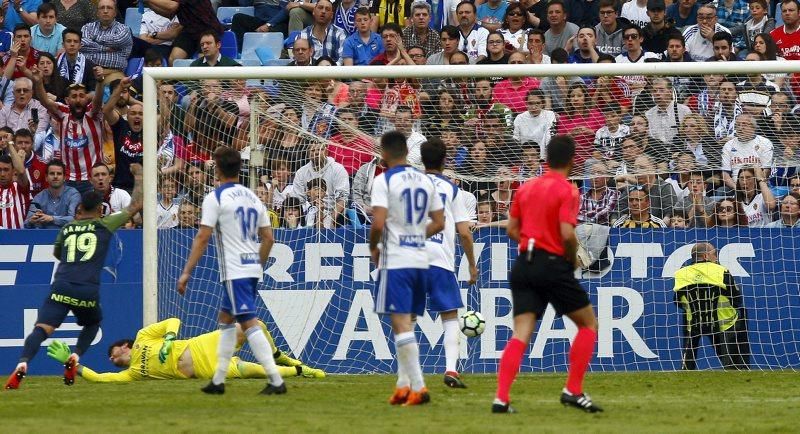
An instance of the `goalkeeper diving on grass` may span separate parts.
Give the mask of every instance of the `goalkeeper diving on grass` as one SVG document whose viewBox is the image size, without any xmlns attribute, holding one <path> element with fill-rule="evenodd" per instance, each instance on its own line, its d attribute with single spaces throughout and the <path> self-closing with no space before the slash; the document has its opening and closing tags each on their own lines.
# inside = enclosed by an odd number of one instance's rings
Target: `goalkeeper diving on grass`
<svg viewBox="0 0 800 434">
<path fill-rule="evenodd" d="M 124 339 L 114 342 L 108 349 L 109 360 L 115 365 L 126 369 L 119 372 L 99 373 L 83 365 L 78 365 L 78 374 L 89 382 L 128 382 L 152 379 L 186 379 L 190 378 L 211 379 L 216 369 L 217 361 L 217 350 L 220 334 L 218 330 L 183 340 L 177 339 L 181 321 L 177 318 L 170 318 L 141 329 L 134 340 Z M 264 322 L 258 321 L 272 348 L 279 373 L 283 377 L 300 376 L 308 378 L 325 378 L 324 371 L 306 366 L 300 361 L 292 358 L 276 348 L 273 340 Z M 266 373 L 262 365 L 245 361 L 233 356 L 230 361 L 226 378 L 266 378 Z M 68 359 L 71 353 L 67 343 L 57 340 L 48 346 L 47 352 L 50 357 L 62 363 Z M 240 327 L 236 327 L 236 350 L 240 349 L 246 339 Z"/>
</svg>

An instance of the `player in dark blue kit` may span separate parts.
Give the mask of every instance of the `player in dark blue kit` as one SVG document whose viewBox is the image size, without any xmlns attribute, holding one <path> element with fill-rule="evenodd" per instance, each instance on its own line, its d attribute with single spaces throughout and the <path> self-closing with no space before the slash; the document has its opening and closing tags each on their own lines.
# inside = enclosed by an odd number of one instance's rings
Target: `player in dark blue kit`
<svg viewBox="0 0 800 434">
<path fill-rule="evenodd" d="M 61 324 L 71 310 L 76 317 L 78 325 L 82 326 L 74 353 L 65 362 L 64 384 L 73 385 L 79 358 L 89 347 L 100 327 L 102 313 L 99 302 L 100 274 L 104 264 L 110 241 L 115 231 L 142 209 L 143 198 L 142 185 L 142 167 L 133 163 L 130 168 L 135 180 L 130 204 L 126 209 L 101 218 L 103 210 L 103 194 L 93 191 L 85 193 L 75 215 L 75 220 L 61 228 L 54 244 L 54 256 L 60 260 L 51 288 L 50 293 L 40 309 L 34 330 L 26 337 L 23 351 L 18 364 L 5 385 L 5 389 L 17 389 L 28 370 L 27 364 L 37 353 L 41 345 Z"/>
</svg>

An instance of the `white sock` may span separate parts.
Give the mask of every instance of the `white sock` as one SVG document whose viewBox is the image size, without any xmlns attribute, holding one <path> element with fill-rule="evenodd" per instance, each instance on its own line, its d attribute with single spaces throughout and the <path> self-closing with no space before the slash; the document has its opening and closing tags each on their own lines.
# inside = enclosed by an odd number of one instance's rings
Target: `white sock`
<svg viewBox="0 0 800 434">
<path fill-rule="evenodd" d="M 236 341 L 236 329 L 234 324 L 219 324 L 220 334 L 220 338 L 217 351 L 218 360 L 216 369 L 212 379 L 212 383 L 218 385 L 223 384 L 227 375 L 230 362 L 234 352 Z"/>
<path fill-rule="evenodd" d="M 459 334 L 458 319 L 456 318 L 447 320 L 443 320 L 444 337 L 443 339 L 446 362 L 446 372 L 457 372 L 457 365 L 459 354 Z"/>
<path fill-rule="evenodd" d="M 414 332 L 407 332 L 395 335 L 395 339 L 398 357 L 398 364 L 404 365 L 405 373 L 410 381 L 411 389 L 417 392 L 425 386 L 419 361 L 419 350 Z M 400 377 L 397 382 L 400 383 Z"/>
<path fill-rule="evenodd" d="M 251 350 L 256 358 L 266 371 L 270 384 L 274 386 L 280 386 L 284 381 L 278 372 L 269 343 L 260 325 L 255 325 L 244 332 L 250 345 Z"/>
<path fill-rule="evenodd" d="M 397 388 L 410 387 L 410 380 L 406 364 L 403 357 L 401 357 L 401 351 L 403 351 L 403 347 L 401 344 L 401 340 L 409 335 L 414 338 L 413 332 L 406 332 L 408 333 L 395 334 L 394 337 L 397 356 L 397 371 L 398 377 L 396 385 Z"/>
</svg>

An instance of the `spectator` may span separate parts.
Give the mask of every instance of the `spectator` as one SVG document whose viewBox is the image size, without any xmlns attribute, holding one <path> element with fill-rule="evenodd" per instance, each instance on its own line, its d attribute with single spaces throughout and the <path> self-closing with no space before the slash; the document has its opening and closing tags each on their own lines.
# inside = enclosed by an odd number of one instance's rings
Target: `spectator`
<svg viewBox="0 0 800 434">
<path fill-rule="evenodd" d="M 500 32 L 505 40 L 505 48 L 510 51 L 519 51 L 524 52 L 528 51 L 527 39 L 528 39 L 527 30 L 525 24 L 525 9 L 517 2 L 509 4 L 504 16 L 502 25 L 500 28 Z"/>
<path fill-rule="evenodd" d="M 781 200 L 780 211 L 780 219 L 766 225 L 764 227 L 773 228 L 796 228 L 800 227 L 800 193 L 792 191 Z"/>
<path fill-rule="evenodd" d="M 738 93 L 735 84 L 727 80 L 723 80 L 719 85 L 718 100 L 714 102 L 712 112 L 705 114 L 709 117 L 713 117 L 713 127 L 716 139 L 723 142 L 731 139 L 735 133 L 736 125 L 736 120 L 742 112 L 742 108 L 738 101 Z"/>
<path fill-rule="evenodd" d="M 201 206 L 202 202 L 206 195 L 214 190 L 212 186 L 208 184 L 207 175 L 204 169 L 203 164 L 195 161 L 187 161 L 186 165 L 186 181 L 183 187 L 183 192 L 181 197 L 181 201 L 191 203 L 197 207 Z"/>
<path fill-rule="evenodd" d="M 517 177 L 514 188 L 528 180 L 541 176 L 545 171 L 545 169 L 540 151 L 540 147 L 537 143 L 528 141 L 530 142 L 523 142 L 521 147 L 523 154 L 521 164 L 516 167 L 515 170 Z"/>
<path fill-rule="evenodd" d="M 577 218 L 579 223 L 593 223 L 605 225 L 610 225 L 610 218 L 616 211 L 617 204 L 619 199 L 619 194 L 614 188 L 609 188 L 608 167 L 601 161 L 593 161 L 589 166 L 588 173 L 589 177 L 588 181 L 589 187 L 581 193 L 580 201 L 580 205 Z"/>
<path fill-rule="evenodd" d="M 371 196 L 371 189 L 374 178 L 386 169 L 380 158 L 376 157 L 368 162 L 363 164 L 354 175 L 352 189 L 353 203 L 355 208 L 359 213 L 360 218 L 365 222 L 370 222 L 372 217 Z"/>
<path fill-rule="evenodd" d="M 64 161 L 67 169 L 67 185 L 74 187 L 82 194 L 90 189 L 89 181 L 91 168 L 102 159 L 102 101 L 104 72 L 101 67 L 95 66 L 94 71 L 96 82 L 95 92 L 90 103 L 85 87 L 81 84 L 70 85 L 67 92 L 66 105 L 48 100 L 42 81 L 42 71 L 31 72 L 36 96 L 47 109 L 54 121 L 58 120 L 60 145 L 55 154 Z"/>
<path fill-rule="evenodd" d="M 22 229 L 30 204 L 30 185 L 22 157 L 10 141 L 6 146 L 7 154 L 0 154 L 0 229 Z"/>
<path fill-rule="evenodd" d="M 749 6 L 750 18 L 745 23 L 734 26 L 730 28 L 732 35 L 736 36 L 735 45 L 737 50 L 745 50 L 752 51 L 755 36 L 762 33 L 768 33 L 775 29 L 775 19 L 768 16 L 769 6 L 766 0 L 748 0 Z"/>
<path fill-rule="evenodd" d="M 533 64 L 551 64 L 551 56 L 544 54 L 545 48 L 545 33 L 540 29 L 529 29 L 527 35 L 528 63 Z"/>
<path fill-rule="evenodd" d="M 173 43 L 183 29 L 176 15 L 170 19 L 159 14 L 152 10 L 148 9 L 142 14 L 139 38 L 150 45 L 154 49 L 158 51 L 162 58 L 169 58 Z M 241 41 L 239 45 L 241 48 Z"/>
<path fill-rule="evenodd" d="M 449 131 L 460 127 L 462 114 L 456 106 L 456 99 L 450 89 L 443 87 L 437 90 L 433 103 L 423 118 L 423 130 L 426 135 L 435 136 L 439 132 Z"/>
<path fill-rule="evenodd" d="M 402 29 L 395 23 L 387 23 L 382 27 L 380 32 L 384 50 L 383 52 L 374 57 L 370 63 L 372 65 L 413 65 L 415 64 L 404 47 L 402 41 Z"/>
<path fill-rule="evenodd" d="M 488 194 L 494 184 L 486 180 L 486 175 L 490 169 L 490 164 L 487 151 L 487 145 L 481 141 L 476 141 L 470 146 L 468 155 L 460 172 L 466 176 L 463 187 L 466 190 L 477 196 L 484 194 Z"/>
<path fill-rule="evenodd" d="M 560 48 L 571 51 L 575 48 L 572 42 L 579 29 L 576 24 L 567 21 L 568 15 L 562 0 L 549 0 L 547 8 L 547 19 L 549 24 L 549 28 L 545 33 L 545 54 L 551 55 L 555 49 Z"/>
<path fill-rule="evenodd" d="M 503 35 L 498 31 L 492 31 L 487 37 L 487 57 L 477 62 L 477 64 L 508 64 L 509 55 L 506 53 L 505 46 L 506 42 Z"/>
<path fill-rule="evenodd" d="M 170 176 L 163 176 L 159 177 L 158 190 L 159 195 L 158 200 L 158 206 L 156 210 L 157 220 L 157 229 L 163 229 L 172 228 L 178 226 L 179 222 L 179 208 L 181 201 L 176 198 L 178 185 L 175 179 Z"/>
<path fill-rule="evenodd" d="M 371 31 L 371 14 L 368 8 L 362 7 L 357 10 L 355 18 L 355 22 L 356 32 L 350 35 L 344 42 L 344 46 L 342 50 L 342 55 L 343 65 L 347 66 L 354 65 L 369 65 L 373 59 L 384 51 L 383 42 L 381 36 L 376 33 Z"/>
<path fill-rule="evenodd" d="M 546 102 L 544 92 L 540 89 L 532 89 L 527 92 L 526 99 L 526 103 L 527 111 L 520 113 L 514 120 L 514 139 L 521 143 L 532 141 L 536 143 L 541 156 L 546 156 L 546 149 L 551 137 L 556 129 L 557 120 L 555 112 L 544 109 Z"/>
<path fill-rule="evenodd" d="M 681 124 L 680 135 L 677 139 L 676 151 L 689 151 L 694 157 L 694 161 L 697 166 L 701 168 L 708 168 L 720 167 L 721 162 L 720 157 L 721 151 L 716 143 L 710 130 L 705 120 L 702 116 L 695 114 L 688 114 L 684 118 Z"/>
<path fill-rule="evenodd" d="M 503 104 L 515 113 L 520 113 L 526 111 L 526 96 L 530 90 L 539 88 L 540 82 L 537 78 L 528 76 L 524 77 L 517 76 L 508 78 L 501 81 L 496 84 L 493 90 L 493 101 L 498 104 Z M 521 52 L 513 52 L 509 59 L 509 64 L 525 64 L 525 55 Z"/>
<path fill-rule="evenodd" d="M 223 33 L 223 26 L 216 17 L 216 13 L 209 0 L 193 0 L 189 1 L 167 0 L 143 0 L 154 12 L 165 17 L 177 17 L 183 28 L 173 42 L 173 47 L 169 57 L 169 65 L 172 66 L 175 59 L 184 59 L 193 56 L 198 50 L 201 34 L 210 29 L 219 35 Z"/>
<path fill-rule="evenodd" d="M 442 50 L 440 39 L 431 26 L 431 7 L 429 3 L 425 1 L 416 0 L 411 5 L 411 24 L 402 29 L 402 36 L 404 47 L 410 47 L 417 46 L 422 47 L 428 57 Z"/>
<path fill-rule="evenodd" d="M 689 173 L 689 177 L 684 187 L 688 190 L 688 194 L 680 198 L 673 209 L 686 217 L 691 227 L 705 227 L 708 217 L 714 213 L 715 205 L 714 200 L 706 195 L 705 181 L 703 172 L 694 171 Z"/>
<path fill-rule="evenodd" d="M 778 27 L 771 31 L 770 34 L 776 45 L 781 56 L 788 60 L 800 60 L 800 33 L 797 32 L 800 27 L 800 13 L 799 15 L 800 3 L 798 0 L 783 0 L 780 4 L 782 21 L 784 23 L 782 27 Z"/>
<path fill-rule="evenodd" d="M 667 19 L 672 20 L 676 29 L 683 30 L 688 27 L 697 24 L 697 15 L 699 7 L 696 0 L 680 0 L 673 3 L 667 7 L 666 14 Z"/>
<path fill-rule="evenodd" d="M 495 187 L 490 194 L 490 198 L 494 203 L 494 207 L 500 220 L 508 218 L 508 212 L 513 196 L 512 182 L 515 182 L 515 177 L 509 168 L 505 166 L 499 166 L 492 178 L 496 180 Z"/>
<path fill-rule="evenodd" d="M 674 33 L 669 35 L 665 54 L 661 61 L 670 62 L 692 62 L 694 61 L 686 50 L 684 38 L 680 33 Z M 674 78 L 681 80 L 686 78 L 678 77 Z M 695 89 L 691 89 L 693 92 Z"/>
<path fill-rule="evenodd" d="M 133 46 L 132 36 L 129 28 L 116 20 L 117 10 L 115 0 L 99 0 L 97 7 L 97 21 L 87 23 L 82 29 L 82 44 L 81 51 L 95 64 L 104 68 L 105 74 L 105 84 L 123 77 L 123 73 L 127 65 L 127 61 Z"/>
<path fill-rule="evenodd" d="M 11 31 L 16 29 L 20 25 L 30 26 L 35 24 L 37 21 L 37 8 L 41 3 L 36 1 L 10 0 L 2 6 L 2 13 L 5 17 L 2 23 L 5 30 Z"/>
<path fill-rule="evenodd" d="M 748 0 L 723 0 L 717 2 L 717 19 L 720 24 L 730 29 L 734 27 L 743 25 L 746 21 L 750 19 L 750 13 L 748 4 Z"/>
<path fill-rule="evenodd" d="M 305 221 L 303 226 L 313 228 L 320 229 L 324 228 L 329 229 L 334 227 L 334 220 L 330 209 L 326 207 L 325 194 L 327 187 L 325 180 L 321 178 L 311 178 L 306 185 L 306 192 L 307 200 L 304 206 Z M 390 25 L 395 23 L 386 23 Z"/>
<path fill-rule="evenodd" d="M 627 125 L 621 124 L 622 112 L 620 105 L 615 102 L 611 102 L 605 108 L 603 112 L 605 125 L 596 131 L 594 142 L 594 157 L 598 159 L 614 161 L 620 159 L 621 147 L 621 143 L 630 133 L 630 129 Z"/>
<path fill-rule="evenodd" d="M 506 11 L 509 6 L 508 2 L 504 0 L 488 0 L 478 5 L 476 12 L 477 21 L 480 26 L 490 31 L 494 31 L 499 30 L 506 14 Z"/>
<path fill-rule="evenodd" d="M 589 91 L 583 83 L 570 85 L 567 95 L 568 99 L 566 110 L 560 116 L 558 123 L 558 134 L 569 134 L 575 139 L 576 145 L 574 165 L 574 169 L 580 177 L 584 172 L 584 163 L 591 155 L 596 131 L 602 127 L 603 120 L 602 115 L 599 111 L 589 106 Z"/>
<path fill-rule="evenodd" d="M 767 183 L 763 171 L 758 167 L 745 167 L 740 170 L 737 178 L 736 199 L 742 205 L 750 227 L 760 227 L 772 222 L 772 214 L 776 207 L 776 201 Z"/>
<path fill-rule="evenodd" d="M 596 46 L 596 40 L 595 29 L 590 26 L 582 26 L 577 33 L 577 47 L 571 55 L 569 59 L 569 63 L 597 63 L 599 56 L 598 48 Z"/>
<path fill-rule="evenodd" d="M 14 144 L 17 151 L 22 157 L 28 176 L 30 187 L 31 197 L 35 196 L 44 189 L 48 188 L 47 175 L 48 170 L 47 165 L 40 157 L 33 152 L 33 145 L 34 137 L 31 131 L 26 128 L 21 128 L 14 133 Z"/>
<path fill-rule="evenodd" d="M 308 39 L 297 38 L 292 45 L 293 61 L 289 63 L 289 66 L 312 66 L 312 59 L 314 52 L 313 46 Z"/>
<path fill-rule="evenodd" d="M 647 25 L 650 21 L 650 18 L 647 12 L 649 8 L 647 8 L 649 1 L 647 0 L 631 0 L 622 4 L 620 16 L 641 29 Z"/>
<path fill-rule="evenodd" d="M 448 65 L 450 57 L 454 54 L 458 52 L 460 33 L 458 27 L 450 25 L 441 28 L 443 29 L 439 32 L 440 38 L 441 50 L 433 54 L 428 53 L 428 58 L 426 64 L 431 65 Z"/>
<path fill-rule="evenodd" d="M 80 52 L 81 48 L 82 34 L 78 31 L 69 28 L 62 33 L 62 40 L 64 51 L 58 58 L 57 65 L 59 75 L 66 80 L 69 85 L 73 83 L 83 85 L 85 89 L 93 90 L 96 86 L 93 71 L 96 65 L 86 56 Z"/>
<path fill-rule="evenodd" d="M 650 22 L 642 28 L 643 34 L 643 39 L 642 46 L 645 51 L 654 53 L 661 57 L 667 48 L 668 38 L 673 35 L 681 33 L 673 27 L 673 22 L 666 19 L 665 11 L 666 7 L 664 0 L 648 0 L 647 5 L 647 12 Z"/>
<path fill-rule="evenodd" d="M 370 161 L 374 152 L 374 146 L 370 139 L 361 133 L 358 129 L 358 120 L 356 112 L 351 109 L 344 108 L 337 111 L 337 118 L 342 123 L 338 125 L 338 133 L 332 137 L 331 142 L 328 146 L 328 154 L 336 161 L 344 166 L 347 171 L 348 175 L 353 176 L 360 167 Z"/>
<path fill-rule="evenodd" d="M 320 178 L 324 180 L 326 185 L 326 191 L 324 197 L 324 208 L 330 211 L 332 221 L 339 225 L 344 223 L 343 214 L 349 194 L 350 184 L 346 169 L 332 158 L 327 155 L 327 146 L 323 143 L 315 143 L 309 146 L 309 162 L 298 170 L 295 174 L 293 182 L 293 195 L 309 201 L 306 191 L 307 182 L 315 178 Z"/>
<path fill-rule="evenodd" d="M 740 61 L 741 59 L 733 53 L 733 39 L 730 33 L 722 31 L 724 32 L 716 32 L 712 38 L 712 42 L 714 55 L 707 60 L 709 61 Z"/>
<path fill-rule="evenodd" d="M 299 198 L 293 197 L 288 197 L 284 203 L 283 207 L 281 208 L 280 227 L 290 229 L 296 229 L 302 227 L 304 217 L 302 204 Z"/>
<path fill-rule="evenodd" d="M 103 108 L 104 118 L 111 127 L 114 141 L 115 169 L 113 183 L 114 187 L 129 191 L 133 189 L 134 180 L 129 168 L 132 163 L 142 164 L 143 158 L 142 134 L 143 128 L 143 106 L 137 102 L 131 104 L 127 111 L 127 119 L 116 110 L 123 90 L 128 88 L 131 82 L 128 76 L 121 80 L 112 93 L 108 101 Z"/>
<path fill-rule="evenodd" d="M 359 7 L 360 2 L 358 3 L 354 0 L 339 0 L 334 13 L 333 24 L 345 31 L 347 36 L 351 35 L 356 31 L 355 26 L 355 14 Z"/>
<path fill-rule="evenodd" d="M 95 19 L 96 15 L 96 10 L 94 5 L 91 0 L 55 0 L 50 2 L 55 5 L 59 24 L 63 25 L 68 29 L 74 29 L 78 31 L 87 23 Z"/>
<path fill-rule="evenodd" d="M 267 217 L 271 227 L 276 228 L 280 227 L 279 216 L 274 208 L 274 202 L 272 185 L 270 184 L 259 183 L 255 190 L 256 195 L 265 207 L 267 213 Z"/>
<path fill-rule="evenodd" d="M 749 74 L 745 77 L 738 77 L 743 80 L 736 84 L 742 91 L 738 97 L 743 104 L 743 110 L 748 111 L 748 104 L 752 107 L 760 109 L 760 113 L 750 113 L 756 115 L 761 115 L 764 109 L 769 105 L 770 99 L 770 94 L 780 92 L 780 87 L 771 81 L 765 79 L 763 74 L 757 72 L 753 74 Z M 761 61 L 761 56 L 755 52 L 746 54 L 745 61 Z"/>
<path fill-rule="evenodd" d="M 221 143 L 232 143 L 235 135 L 239 112 L 239 108 L 237 104 L 222 97 L 222 86 L 218 80 L 204 80 L 200 91 L 196 94 L 195 99 L 188 109 L 185 119 L 185 127 L 187 135 L 191 134 L 193 142 L 186 146 L 186 155 L 179 156 L 185 161 L 209 161 L 211 152 Z"/>
<path fill-rule="evenodd" d="M 558 76 L 554 77 L 543 77 L 540 87 L 544 93 L 550 109 L 558 113 L 564 112 L 568 98 L 568 89 L 572 86 L 578 84 L 584 84 L 583 80 L 577 76 Z M 566 64 L 568 61 L 568 53 L 562 48 L 558 48 L 551 53 L 550 59 L 553 64 Z M 548 108 L 547 103 L 544 108 Z"/>
<path fill-rule="evenodd" d="M 35 195 L 27 213 L 26 228 L 57 229 L 72 221 L 77 207 L 81 200 L 81 195 L 75 189 L 64 184 L 65 166 L 61 160 L 53 159 L 46 166 L 48 188 Z"/>
<path fill-rule="evenodd" d="M 11 78 L 16 79 L 23 77 L 24 75 L 22 66 L 30 69 L 38 63 L 39 57 L 39 51 L 31 46 L 31 30 L 29 26 L 25 24 L 19 24 L 14 28 L 13 37 L 13 43 L 9 51 L 3 58 L 3 65 L 12 65 L 16 64 L 16 67 Z M 20 59 L 25 59 L 24 63 L 20 63 Z"/>
<path fill-rule="evenodd" d="M 633 25 L 623 30 L 623 36 L 625 47 L 625 53 L 616 56 L 615 63 L 644 63 L 651 59 L 658 60 L 660 55 L 646 51 L 642 48 L 643 36 L 643 31 L 638 27 Z M 631 90 L 631 94 L 638 96 L 647 85 L 647 77 L 641 76 L 624 76 L 623 78 Z"/>
<path fill-rule="evenodd" d="M 194 204 L 190 202 L 182 201 L 179 206 L 178 211 L 178 228 L 185 229 L 192 229 L 197 228 L 198 220 L 198 207 Z"/>
<path fill-rule="evenodd" d="M 33 88 L 32 81 L 26 77 L 20 77 L 14 81 L 14 99 L 12 104 L 7 105 L 0 110 L 0 125 L 9 127 L 16 131 L 23 128 L 32 128 L 37 132 L 44 132 L 49 123 L 50 117 L 44 107 L 40 102 L 33 98 Z"/>
<path fill-rule="evenodd" d="M 689 228 L 689 222 L 687 216 L 681 212 L 676 211 L 673 215 L 669 216 L 669 223 L 668 227 L 671 228 L 681 229 L 685 229 Z"/>
<path fill-rule="evenodd" d="M 91 184 L 95 191 L 99 192 L 104 195 L 103 208 L 103 217 L 122 210 L 128 206 L 131 200 L 130 194 L 125 190 L 113 187 L 110 168 L 104 162 L 98 162 L 91 168 Z"/>
<path fill-rule="evenodd" d="M 44 87 L 48 98 L 54 101 L 63 102 L 65 97 L 68 83 L 63 77 L 56 72 L 56 60 L 54 56 L 46 52 L 40 54 L 38 65 L 39 70 L 42 71 Z"/>
<path fill-rule="evenodd" d="M 740 227 L 748 227 L 748 222 L 747 217 L 741 204 L 732 198 L 725 198 L 718 201 L 715 205 L 714 213 L 711 215 L 706 223 L 706 228 L 725 227 L 723 228 Z"/>
<path fill-rule="evenodd" d="M 223 56 L 220 51 L 221 47 L 221 42 L 220 35 L 209 29 L 201 34 L 199 44 L 201 56 L 192 62 L 190 66 L 197 67 L 236 66 L 241 66 L 238 62 L 226 56 Z"/>
<path fill-rule="evenodd" d="M 408 162 L 413 165 L 422 167 L 420 151 L 420 145 L 427 140 L 422 134 L 414 130 L 413 125 L 412 112 L 410 108 L 403 105 L 397 107 L 393 121 L 395 129 L 405 135 L 407 139 L 408 155 Z"/>
<path fill-rule="evenodd" d="M 37 19 L 38 23 L 31 28 L 31 46 L 40 52 L 46 52 L 54 56 L 60 51 L 62 33 L 66 28 L 64 25 L 57 22 L 57 12 L 53 3 L 42 3 L 37 10 Z"/>
<path fill-rule="evenodd" d="M 666 228 L 667 226 L 663 220 L 655 216 L 650 213 L 650 200 L 648 188 L 642 185 L 636 185 L 628 188 L 627 198 L 630 205 L 629 210 L 629 214 L 624 214 L 613 223 L 611 227 L 620 228 Z"/>
<path fill-rule="evenodd" d="M 600 0 L 599 5 L 599 15 L 600 23 L 595 26 L 595 32 L 597 39 L 597 50 L 602 53 L 616 56 L 622 53 L 623 41 L 622 31 L 628 23 L 619 19 L 616 8 L 616 0 Z"/>
<path fill-rule="evenodd" d="M 712 41 L 714 34 L 718 32 L 724 32 L 731 33 L 728 29 L 717 22 L 717 9 L 713 3 L 706 3 L 699 7 L 697 14 L 697 24 L 686 27 L 683 33 L 686 48 L 694 61 L 704 61 L 714 55 Z"/>
<path fill-rule="evenodd" d="M 667 78 L 661 78 L 659 77 L 652 80 L 652 93 L 655 106 L 645 113 L 649 127 L 649 136 L 661 143 L 663 145 L 671 144 L 677 135 L 679 127 L 687 115 L 691 114 L 691 110 L 686 106 L 675 101 L 671 81 Z"/>
<path fill-rule="evenodd" d="M 333 12 L 333 6 L 330 0 L 318 0 L 313 6 L 313 23 L 301 31 L 299 38 L 308 39 L 313 47 L 312 59 L 315 60 L 325 56 L 330 57 L 335 62 L 340 64 L 344 42 L 348 35 L 345 31 L 332 24 Z"/>
<path fill-rule="evenodd" d="M 463 0 L 457 5 L 456 12 L 459 22 L 460 39 L 458 44 L 459 50 L 467 54 L 470 64 L 475 64 L 480 60 L 487 56 L 487 50 L 486 43 L 489 31 L 476 22 L 476 16 L 477 10 L 475 5 L 468 0 Z"/>
<path fill-rule="evenodd" d="M 756 166 L 768 168 L 772 166 L 773 154 L 773 144 L 767 139 L 755 134 L 756 122 L 752 116 L 743 113 L 736 120 L 737 129 L 734 137 L 724 145 L 722 152 L 723 183 L 732 190 L 736 189 L 737 181 L 740 169 L 746 166 Z"/>
</svg>

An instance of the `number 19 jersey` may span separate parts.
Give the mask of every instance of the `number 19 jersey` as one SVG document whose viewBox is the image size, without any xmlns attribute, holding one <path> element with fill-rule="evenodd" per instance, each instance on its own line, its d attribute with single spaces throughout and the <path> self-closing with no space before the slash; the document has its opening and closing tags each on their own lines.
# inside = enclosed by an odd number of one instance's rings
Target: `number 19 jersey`
<svg viewBox="0 0 800 434">
<path fill-rule="evenodd" d="M 258 253 L 260 244 L 259 229 L 270 225 L 264 205 L 251 190 L 238 183 L 224 183 L 203 198 L 201 225 L 213 227 L 221 281 L 249 278 L 263 279 L 263 271 Z"/>
<path fill-rule="evenodd" d="M 426 227 L 429 220 L 429 212 L 443 209 L 442 202 L 431 179 L 424 173 L 410 166 L 396 166 L 375 177 L 371 193 L 372 207 L 382 207 L 388 210 L 383 235 L 379 269 L 401 269 L 406 268 L 427 269 L 429 262 L 425 243 Z"/>
</svg>

